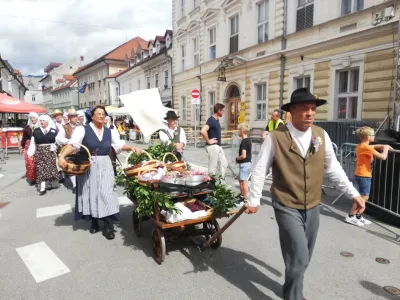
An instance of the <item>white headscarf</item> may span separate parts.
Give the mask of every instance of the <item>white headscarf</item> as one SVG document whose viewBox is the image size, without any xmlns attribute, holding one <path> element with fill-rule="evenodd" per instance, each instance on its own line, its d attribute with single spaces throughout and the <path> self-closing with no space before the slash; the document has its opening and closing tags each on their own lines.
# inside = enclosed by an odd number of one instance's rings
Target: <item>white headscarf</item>
<svg viewBox="0 0 400 300">
<path fill-rule="evenodd" d="M 50 116 L 46 114 L 44 114 L 39 117 L 39 121 L 46 121 L 48 124 L 49 125 L 45 128 L 43 129 L 46 130 L 48 132 L 50 128 L 52 128 L 56 129 L 56 126 Z"/>
<path fill-rule="evenodd" d="M 38 114 L 34 112 L 30 112 L 28 116 L 28 126 L 29 126 L 33 129 L 35 127 L 39 127 L 38 120 L 39 122 L 39 116 Z M 31 119 L 32 117 L 37 119 L 37 123 L 35 124 L 32 123 Z"/>
</svg>

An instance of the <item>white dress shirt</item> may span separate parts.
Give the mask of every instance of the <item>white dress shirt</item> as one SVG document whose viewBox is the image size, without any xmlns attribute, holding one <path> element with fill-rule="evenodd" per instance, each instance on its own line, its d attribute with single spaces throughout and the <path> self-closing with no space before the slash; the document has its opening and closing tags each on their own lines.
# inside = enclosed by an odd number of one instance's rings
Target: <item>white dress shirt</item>
<svg viewBox="0 0 400 300">
<path fill-rule="evenodd" d="M 266 138 L 262 146 L 253 172 L 248 202 L 249 206 L 254 207 L 259 206 L 267 170 L 269 170 L 273 163 L 275 152 L 273 140 L 270 133 Z M 327 133 L 324 130 L 325 142 L 325 149 L 324 172 L 333 183 L 341 192 L 345 192 L 350 199 L 360 195 L 358 192 L 350 181 L 337 159 L 333 148 L 331 140 Z M 312 134 L 311 128 L 304 132 L 298 130 L 289 122 L 287 126 L 291 136 L 296 143 L 304 158 L 306 157 L 311 142 Z"/>
<path fill-rule="evenodd" d="M 170 143 L 172 142 L 171 140 L 165 132 L 161 131 L 159 131 L 159 135 L 161 142 L 165 143 L 166 142 Z M 184 144 L 185 147 L 187 143 L 187 140 L 185 132 L 183 128 L 180 128 L 180 143 Z M 176 131 L 178 127 L 174 129 L 168 127 L 164 129 L 167 130 L 171 136 L 173 139 L 174 137 L 175 131 Z"/>
<path fill-rule="evenodd" d="M 85 134 L 85 130 L 84 126 L 79 126 L 77 127 L 76 127 L 72 134 L 71 138 L 68 142 L 68 144 L 72 144 L 76 149 L 79 149 L 82 142 Z M 117 131 L 113 130 L 111 130 L 112 146 L 115 150 L 117 154 L 121 152 L 122 148 L 125 144 L 125 141 L 121 140 L 119 135 Z M 91 127 L 97 136 L 100 141 L 102 141 L 103 137 L 104 129 L 104 125 L 100 134 L 98 134 L 97 130 L 92 122 L 90 122 L 89 126 L 91 126 Z"/>
<path fill-rule="evenodd" d="M 31 157 L 36 153 L 36 145 L 34 136 L 32 134 L 31 142 L 27 152 L 27 155 Z M 56 130 L 49 125 L 46 129 L 44 129 L 41 127 L 39 127 L 43 133 L 43 134 L 47 134 L 49 131 L 54 130 L 54 131 Z M 53 144 L 47 144 L 45 145 L 50 145 L 50 151 L 56 151 L 57 148 L 56 147 L 55 143 L 51 143 Z"/>
<path fill-rule="evenodd" d="M 61 147 L 68 144 L 69 139 L 67 137 L 66 139 L 66 134 L 64 126 L 60 126 L 59 129 L 58 133 L 56 137 L 56 144 Z M 73 125 L 69 123 L 73 131 L 75 130 L 76 125 Z"/>
</svg>

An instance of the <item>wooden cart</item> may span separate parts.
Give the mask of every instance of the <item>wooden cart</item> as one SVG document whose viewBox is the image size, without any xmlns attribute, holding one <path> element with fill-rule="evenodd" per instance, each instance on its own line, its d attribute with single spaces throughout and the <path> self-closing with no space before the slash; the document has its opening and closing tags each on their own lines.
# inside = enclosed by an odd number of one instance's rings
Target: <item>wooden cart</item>
<svg viewBox="0 0 400 300">
<path fill-rule="evenodd" d="M 134 209 L 132 214 L 133 224 L 133 228 L 136 236 L 140 238 L 142 231 L 142 225 L 144 220 L 151 220 L 155 225 L 152 231 L 153 252 L 155 261 L 160 264 L 164 261 L 166 254 L 166 242 L 171 241 L 183 236 L 204 236 L 207 241 L 221 229 L 216 218 L 210 210 L 207 216 L 174 223 L 166 223 L 157 206 L 154 209 L 154 215 L 150 217 L 139 217 L 136 211 L 137 200 L 129 194 L 128 197 L 134 204 Z M 172 199 L 175 202 L 181 202 L 192 201 L 196 199 L 200 200 L 212 192 L 211 188 L 207 189 L 200 187 L 190 188 L 186 187 L 188 193 L 179 195 L 174 195 Z M 219 248 L 222 243 L 222 237 L 220 234 L 210 246 L 215 249 Z M 227 214 L 234 214 L 236 211 L 232 211 Z M 212 207 L 205 205 L 210 209 Z M 156 185 L 155 189 L 159 189 Z"/>
</svg>

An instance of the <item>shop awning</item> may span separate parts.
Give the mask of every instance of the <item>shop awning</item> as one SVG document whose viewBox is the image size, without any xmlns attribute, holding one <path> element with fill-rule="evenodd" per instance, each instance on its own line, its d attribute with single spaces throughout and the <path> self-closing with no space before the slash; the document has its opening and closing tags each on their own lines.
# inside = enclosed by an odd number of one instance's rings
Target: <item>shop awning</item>
<svg viewBox="0 0 400 300">
<path fill-rule="evenodd" d="M 46 109 L 40 106 L 28 103 L 12 97 L 5 94 L 0 93 L 0 113 L 28 113 L 32 112 L 41 113 L 45 113 Z"/>
</svg>

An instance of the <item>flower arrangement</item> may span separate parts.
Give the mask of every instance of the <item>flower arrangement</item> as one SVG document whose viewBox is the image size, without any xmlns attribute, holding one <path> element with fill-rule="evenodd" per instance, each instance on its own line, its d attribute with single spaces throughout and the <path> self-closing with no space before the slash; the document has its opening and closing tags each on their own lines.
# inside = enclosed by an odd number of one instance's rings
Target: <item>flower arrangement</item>
<svg viewBox="0 0 400 300">
<path fill-rule="evenodd" d="M 189 175 L 192 176 L 202 175 L 203 177 L 203 182 L 207 182 L 211 181 L 211 178 L 207 172 L 203 172 L 199 170 L 194 169 L 189 171 Z"/>
<path fill-rule="evenodd" d="M 321 137 L 317 136 L 316 136 L 312 138 L 310 149 L 310 153 L 311 155 L 315 154 L 319 150 L 323 143 Z"/>
</svg>

